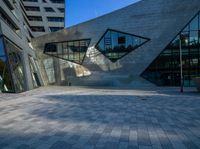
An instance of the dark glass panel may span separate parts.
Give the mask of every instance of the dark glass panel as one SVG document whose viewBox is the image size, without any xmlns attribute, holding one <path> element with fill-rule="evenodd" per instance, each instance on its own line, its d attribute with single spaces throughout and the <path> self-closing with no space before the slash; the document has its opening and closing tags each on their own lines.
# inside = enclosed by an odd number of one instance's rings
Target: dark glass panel
<svg viewBox="0 0 200 149">
<path fill-rule="evenodd" d="M 63 29 L 63 27 L 49 27 L 49 29 L 51 32 L 55 32 L 59 30 Z"/>
<path fill-rule="evenodd" d="M 64 0 L 49 0 L 53 3 L 64 3 Z"/>
<path fill-rule="evenodd" d="M 36 64 L 34 59 L 32 58 L 34 57 L 29 56 L 29 62 L 31 75 L 32 79 L 33 87 L 36 88 L 40 86 L 41 86 L 38 75 L 38 72 Z"/>
<path fill-rule="evenodd" d="M 82 64 L 83 61 L 87 50 L 90 42 L 89 38 L 84 40 L 69 41 L 57 43 L 49 43 L 45 44 L 45 48 L 44 53 L 45 53 L 52 56 L 56 57 L 72 62 L 79 64 Z"/>
<path fill-rule="evenodd" d="M 15 88 L 15 92 L 21 92 L 25 90 L 25 86 L 23 67 L 21 56 L 21 50 L 9 41 L 6 38 L 5 40 L 5 45 L 6 49 L 9 62 L 9 65 L 11 72 L 13 80 L 13 83 Z"/>
<path fill-rule="evenodd" d="M 3 92 L 14 92 L 14 89 L 12 85 L 12 80 L 8 67 L 8 62 L 6 56 L 2 56 L 4 57 L 0 57 L 0 90 Z"/>
<path fill-rule="evenodd" d="M 45 32 L 45 30 L 43 26 L 32 26 L 30 27 L 33 32 Z"/>
<path fill-rule="evenodd" d="M 116 31 L 108 29 L 104 35 L 97 44 L 96 47 L 100 52 L 113 62 L 114 62 L 121 58 L 130 52 L 134 50 L 149 40 L 149 39 L 129 34 Z"/>
<path fill-rule="evenodd" d="M 44 7 L 45 11 L 48 12 L 55 12 L 53 8 L 49 7 Z"/>
<path fill-rule="evenodd" d="M 190 45 L 197 46 L 198 46 L 198 31 L 190 31 L 190 40 L 189 41 Z"/>
<path fill-rule="evenodd" d="M 188 46 L 190 42 L 191 43 L 192 43 L 190 39 L 190 33 L 188 32 L 182 32 L 181 35 L 181 41 L 183 48 Z M 180 39 L 179 36 L 176 40 L 177 44 L 176 48 L 180 49 L 179 48 L 180 40 L 178 39 Z"/>
<path fill-rule="evenodd" d="M 0 38 L 0 56 L 4 56 L 5 54 L 3 42 L 3 38 Z"/>
<path fill-rule="evenodd" d="M 47 20 L 50 22 L 64 22 L 64 18 L 62 17 L 47 17 Z"/>
<path fill-rule="evenodd" d="M 183 32 L 186 32 L 190 30 L 189 27 L 189 25 L 188 25 L 184 28 Z"/>
<path fill-rule="evenodd" d="M 57 45 L 52 43 L 47 43 L 49 44 L 45 44 L 45 51 L 43 52 L 48 53 L 53 53 L 57 52 Z"/>
<path fill-rule="evenodd" d="M 198 77 L 200 76 L 200 46 L 199 42 L 200 38 L 200 32 L 199 34 L 200 27 L 198 24 L 200 16 L 196 16 L 186 27 L 163 51 L 153 62 L 143 73 L 142 76 L 148 80 L 158 85 L 163 86 L 179 86 L 180 84 L 180 41 L 181 39 L 182 55 L 183 70 L 184 82 L 184 86 L 194 86 L 194 82 L 192 80 L 193 78 Z"/>
</svg>

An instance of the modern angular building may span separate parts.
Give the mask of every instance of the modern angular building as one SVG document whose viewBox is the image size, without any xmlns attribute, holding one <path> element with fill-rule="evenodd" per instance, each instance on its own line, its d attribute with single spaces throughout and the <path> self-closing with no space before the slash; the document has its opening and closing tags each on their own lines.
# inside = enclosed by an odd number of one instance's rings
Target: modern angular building
<svg viewBox="0 0 200 149">
<path fill-rule="evenodd" d="M 0 3 L 0 91 L 7 92 L 21 92 L 35 88 L 43 85 L 43 81 L 39 69 L 40 69 L 37 60 L 35 53 L 35 48 L 34 50 L 31 43 L 31 39 L 40 35 L 58 30 L 64 28 L 64 0 L 1 0 Z M 52 9 L 50 13 L 50 9 Z"/>
<path fill-rule="evenodd" d="M 75 85 L 88 86 L 124 86 L 128 87 L 141 86 L 180 86 L 180 48 L 182 57 L 184 82 L 184 86 L 193 86 L 193 78 L 200 76 L 200 0 L 143 0 L 132 5 L 80 24 L 64 29 L 60 31 L 39 37 L 34 39 L 32 43 L 36 51 L 43 79 L 45 84 Z"/>
<path fill-rule="evenodd" d="M 52 16 L 46 15 L 46 11 L 52 11 L 51 8 L 58 13 L 57 8 L 63 8 L 60 4 L 61 0 L 28 0 L 33 2 L 13 1 L 13 4 L 8 0 L 2 0 L 0 4 L 1 19 L 0 20 L 1 25 L 0 30 L 1 37 L 0 44 L 0 80 L 3 91 L 21 92 L 38 86 L 51 84 L 60 85 L 85 86 L 111 86 L 126 87 L 145 86 L 149 87 L 154 86 L 179 86 L 181 81 L 180 64 L 180 57 L 182 56 L 184 86 L 193 86 L 193 78 L 200 76 L 200 0 L 143 0 L 129 6 L 83 23 L 58 31 L 62 24 L 63 19 L 56 19 L 53 17 L 63 17 L 59 15 Z M 49 34 L 42 35 L 49 31 L 57 31 Z M 53 25 L 51 21 L 59 23 Z M 29 15 L 29 11 L 33 11 Z M 33 37 L 43 35 L 36 38 Z"/>
</svg>

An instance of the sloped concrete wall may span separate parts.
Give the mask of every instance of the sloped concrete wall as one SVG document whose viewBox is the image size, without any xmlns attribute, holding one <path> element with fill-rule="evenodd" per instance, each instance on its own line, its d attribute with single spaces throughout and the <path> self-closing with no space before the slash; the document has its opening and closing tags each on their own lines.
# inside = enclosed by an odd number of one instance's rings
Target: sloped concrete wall
<svg viewBox="0 0 200 149">
<path fill-rule="evenodd" d="M 143 0 L 137 3 L 103 16 L 60 31 L 55 33 L 50 34 L 34 39 L 32 42 L 37 51 L 43 51 L 45 43 L 59 41 L 64 41 L 91 38 L 91 42 L 87 52 L 87 55 L 84 61 L 83 66 L 91 72 L 91 76 L 81 77 L 68 77 L 68 82 L 77 85 L 89 85 L 132 86 L 142 86 L 146 85 L 148 86 L 153 85 L 139 76 L 161 52 L 167 45 L 184 27 L 200 9 L 200 0 Z M 142 46 L 121 59 L 115 63 L 113 63 L 97 51 L 94 47 L 103 34 L 109 28 L 145 37 L 152 39 Z M 69 68 L 74 70 L 74 67 Z"/>
</svg>

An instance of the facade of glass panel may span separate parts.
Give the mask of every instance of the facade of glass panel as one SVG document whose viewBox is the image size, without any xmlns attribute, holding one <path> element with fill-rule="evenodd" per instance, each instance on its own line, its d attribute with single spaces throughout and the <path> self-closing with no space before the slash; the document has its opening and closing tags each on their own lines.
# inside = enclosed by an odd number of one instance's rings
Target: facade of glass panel
<svg viewBox="0 0 200 149">
<path fill-rule="evenodd" d="M 193 79 L 194 78 L 200 76 L 200 13 L 198 13 L 181 32 L 166 48 L 154 61 L 145 71 L 142 75 L 144 78 L 160 86 L 180 86 L 180 80 L 181 82 L 180 75 L 180 46 L 182 49 L 182 58 L 183 68 L 184 86 L 194 86 Z"/>
<path fill-rule="evenodd" d="M 5 38 L 0 38 L 0 54 L 1 52 L 0 59 L 0 79 L 1 91 L 6 92 L 21 92 L 25 90 L 24 72 L 22 63 L 21 54 L 21 50 L 12 43 Z"/>
<path fill-rule="evenodd" d="M 88 47 L 90 43 L 90 39 L 84 39 L 82 40 L 73 41 L 69 41 L 58 43 L 49 43 L 45 44 L 45 46 L 44 53 L 51 56 L 56 57 L 72 62 L 79 64 L 82 64 L 86 54 Z"/>
<path fill-rule="evenodd" d="M 0 83 L 1 87 L 0 85 L 0 90 L 4 92 L 12 92 L 14 91 L 12 83 L 12 79 L 9 71 L 8 64 L 8 59 L 6 55 L 6 53 L 3 42 L 3 38 L 1 36 L 0 41 Z"/>
<path fill-rule="evenodd" d="M 142 37 L 141 37 L 134 35 L 129 34 L 118 31 L 108 29 L 106 32 L 97 44 L 96 47 L 100 52 L 113 62 L 114 62 L 121 58 L 132 51 L 139 47 L 145 43 L 150 39 Z"/>
</svg>

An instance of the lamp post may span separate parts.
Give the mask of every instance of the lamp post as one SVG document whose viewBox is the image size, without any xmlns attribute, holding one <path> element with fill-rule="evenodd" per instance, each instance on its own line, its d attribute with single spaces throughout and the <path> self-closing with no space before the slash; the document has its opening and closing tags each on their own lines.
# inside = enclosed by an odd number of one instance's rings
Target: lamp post
<svg viewBox="0 0 200 149">
<path fill-rule="evenodd" d="M 179 45 L 180 49 L 180 84 L 181 82 L 180 87 L 180 92 L 183 93 L 183 84 L 184 86 L 183 81 L 183 69 L 182 56 L 182 37 L 180 33 Z"/>
</svg>

